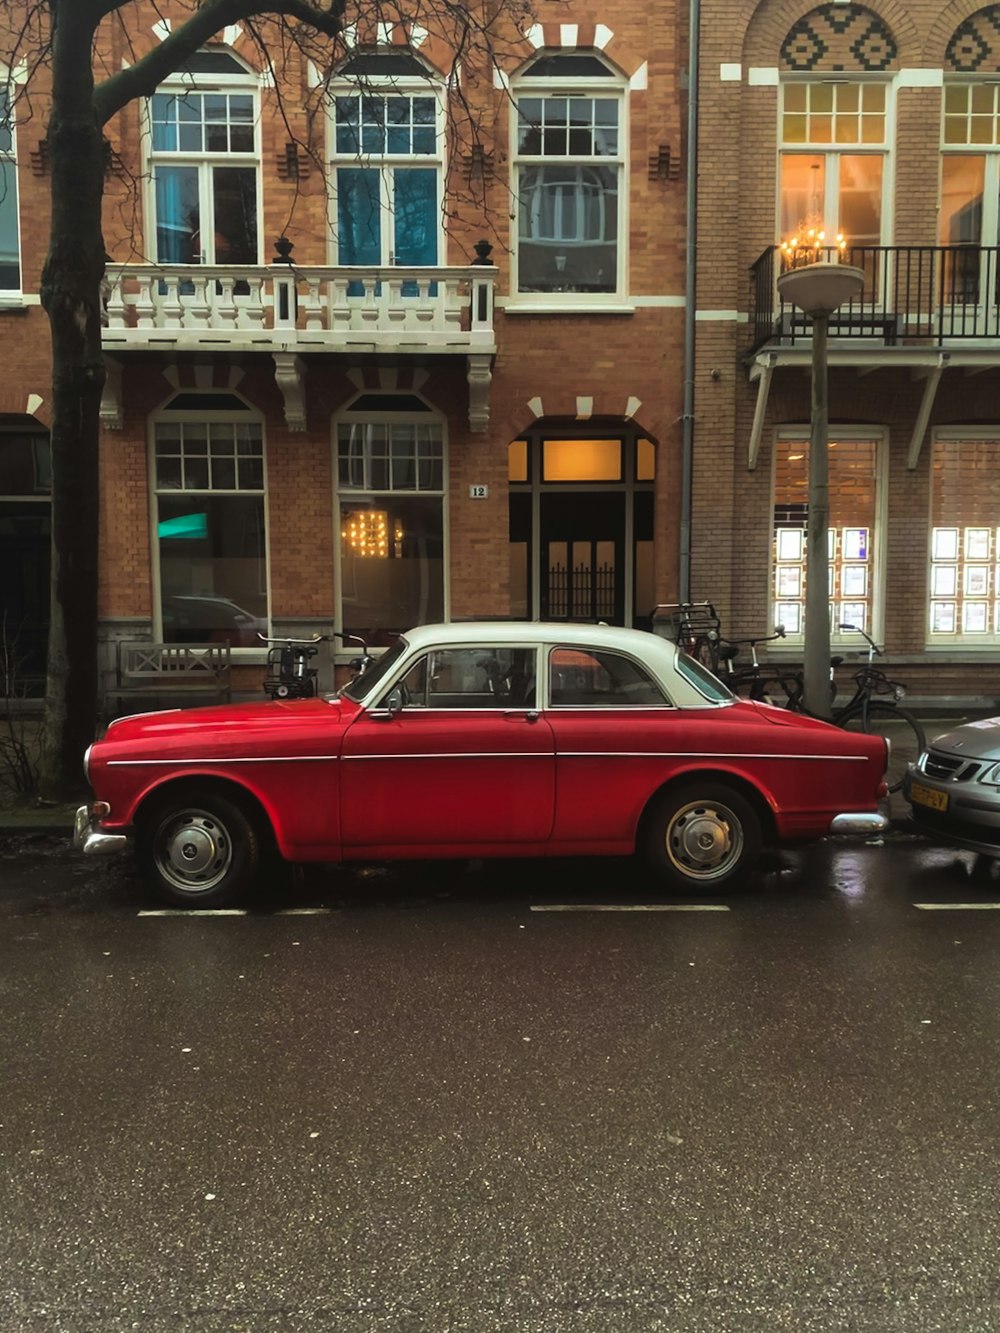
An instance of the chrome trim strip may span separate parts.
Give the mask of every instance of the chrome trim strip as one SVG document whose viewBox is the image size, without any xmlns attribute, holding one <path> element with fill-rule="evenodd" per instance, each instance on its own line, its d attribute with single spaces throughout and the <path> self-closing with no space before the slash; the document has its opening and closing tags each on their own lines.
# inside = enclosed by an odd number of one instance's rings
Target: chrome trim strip
<svg viewBox="0 0 1000 1333">
<path fill-rule="evenodd" d="M 241 757 L 222 756 L 218 757 L 192 757 L 180 756 L 149 759 L 109 760 L 106 766 L 146 766 L 188 764 L 237 764 L 334 761 L 339 759 L 340 755 L 312 755 Z"/>
<path fill-rule="evenodd" d="M 691 752 L 651 751 L 557 751 L 557 756 L 564 758 L 680 758 L 723 759 L 813 760 L 820 761 L 867 762 L 866 756 L 755 752 L 713 752 L 700 750 Z"/>
<path fill-rule="evenodd" d="M 692 752 L 648 751 L 556 751 L 503 752 L 468 751 L 462 752 L 424 752 L 377 754 L 349 754 L 342 756 L 345 762 L 351 760 L 443 758 L 523 758 L 642 759 L 703 759 L 764 760 L 868 762 L 865 756 L 734 752 L 714 752 L 696 751 Z"/>
<path fill-rule="evenodd" d="M 455 752 L 427 752 L 376 754 L 348 754 L 341 757 L 345 762 L 353 760 L 392 760 L 415 759 L 504 759 L 513 758 L 524 759 L 537 758 L 552 759 L 557 757 L 552 750 L 541 750 L 522 752 L 509 751 L 491 752 L 470 750 Z"/>
</svg>

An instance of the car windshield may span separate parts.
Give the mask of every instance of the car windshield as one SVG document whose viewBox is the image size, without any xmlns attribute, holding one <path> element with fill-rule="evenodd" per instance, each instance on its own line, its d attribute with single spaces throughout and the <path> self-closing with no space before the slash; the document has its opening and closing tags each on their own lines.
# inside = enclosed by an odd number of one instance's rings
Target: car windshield
<svg viewBox="0 0 1000 1333">
<path fill-rule="evenodd" d="M 724 702 L 734 698 L 732 692 L 713 674 L 697 660 L 681 650 L 677 655 L 676 662 L 677 671 L 705 697 L 714 702 Z"/>
<path fill-rule="evenodd" d="M 361 702 L 386 676 L 408 647 L 406 639 L 402 637 L 360 675 L 341 688 L 338 694 L 351 699 L 356 702 Z"/>
</svg>

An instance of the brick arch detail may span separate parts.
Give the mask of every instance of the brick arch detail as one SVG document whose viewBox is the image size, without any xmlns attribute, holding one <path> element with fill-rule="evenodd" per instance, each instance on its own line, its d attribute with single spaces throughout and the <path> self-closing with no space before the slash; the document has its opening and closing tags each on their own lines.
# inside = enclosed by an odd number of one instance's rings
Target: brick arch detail
<svg viewBox="0 0 1000 1333">
<path fill-rule="evenodd" d="M 995 73 L 1000 71 L 1000 5 L 983 6 L 975 0 L 953 0 L 940 11 L 933 24 L 926 42 L 924 55 L 925 63 L 943 68 L 946 73 Z"/>
<path fill-rule="evenodd" d="M 592 413 L 587 417 L 578 417 L 576 397 L 567 393 L 547 394 L 543 392 L 538 395 L 544 410 L 541 415 L 534 415 L 531 404 L 534 400 L 516 405 L 504 415 L 495 419 L 491 426 L 491 433 L 508 443 L 548 422 L 557 423 L 562 430 L 569 423 L 576 422 L 582 435 L 592 430 L 599 431 L 612 423 L 617 427 L 634 428 L 658 446 L 661 442 L 657 435 L 644 424 L 642 404 L 622 392 L 606 392 L 594 397 Z M 638 403 L 634 413 L 628 414 L 632 402 Z"/>
<path fill-rule="evenodd" d="M 517 57 L 501 62 L 505 74 L 514 77 L 526 63 L 543 53 L 552 54 L 561 51 L 594 51 L 604 56 L 621 70 L 624 76 L 631 79 L 648 60 L 648 52 L 637 47 L 629 38 L 621 37 L 614 33 L 606 40 L 598 40 L 598 27 L 603 25 L 580 23 L 576 24 L 575 40 L 572 45 L 564 44 L 560 22 L 546 22 L 538 25 L 535 31 L 541 38 L 541 44 L 537 46 L 526 39 L 520 46 Z"/>
<path fill-rule="evenodd" d="M 35 418 L 41 426 L 47 429 L 51 426 L 51 412 L 46 401 L 42 401 L 33 411 L 29 408 L 28 404 L 33 395 L 22 390 L 1 390 L 0 395 L 0 416 L 30 416 Z"/>
<path fill-rule="evenodd" d="M 894 45 L 893 58 L 884 66 L 887 70 L 922 63 L 922 40 L 907 8 L 897 0 L 874 0 L 864 5 L 824 5 L 804 7 L 801 0 L 759 0 L 745 8 L 742 15 L 732 27 L 741 36 L 743 60 L 746 66 L 778 67 L 785 72 L 794 72 L 796 68 L 782 59 L 782 51 L 794 28 L 819 15 L 824 29 L 830 28 L 829 14 L 837 26 L 844 26 L 847 15 L 839 17 L 842 11 L 852 10 L 854 14 L 850 36 L 832 33 L 837 40 L 842 41 L 846 59 L 841 61 L 828 52 L 813 68 L 820 72 L 867 72 L 865 65 L 852 56 L 850 49 L 870 24 L 888 31 Z"/>
</svg>

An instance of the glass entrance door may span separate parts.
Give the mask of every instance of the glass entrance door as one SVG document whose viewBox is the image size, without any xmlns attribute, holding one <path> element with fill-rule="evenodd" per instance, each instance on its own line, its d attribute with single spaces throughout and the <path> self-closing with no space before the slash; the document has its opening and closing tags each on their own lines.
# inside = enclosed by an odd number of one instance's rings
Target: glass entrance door
<svg viewBox="0 0 1000 1333">
<path fill-rule="evenodd" d="M 540 498 L 541 539 L 540 543 L 541 565 L 540 611 L 542 620 L 599 621 L 621 625 L 625 624 L 625 494 L 543 493 Z"/>
</svg>

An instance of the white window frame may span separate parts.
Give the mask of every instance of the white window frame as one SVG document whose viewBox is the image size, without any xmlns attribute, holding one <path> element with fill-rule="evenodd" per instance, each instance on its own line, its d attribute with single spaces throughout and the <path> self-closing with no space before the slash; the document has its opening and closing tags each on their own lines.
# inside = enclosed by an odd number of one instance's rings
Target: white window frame
<svg viewBox="0 0 1000 1333">
<path fill-rule="evenodd" d="M 331 418 L 331 439 L 334 537 L 335 623 L 343 629 L 343 569 L 341 541 L 342 504 L 352 496 L 373 498 L 399 496 L 438 498 L 441 504 L 442 538 L 442 594 L 443 620 L 450 620 L 450 576 L 449 455 L 448 423 L 446 417 L 428 402 L 428 413 L 410 413 L 390 410 L 357 412 L 351 410 L 350 402 Z M 341 425 L 404 424 L 434 424 L 440 430 L 442 483 L 440 489 L 340 487 L 339 437 Z M 338 641 L 334 654 L 335 664 L 344 665 L 357 656 L 359 645 Z M 353 399 L 375 396 L 368 390 Z M 428 401 L 418 394 L 412 394 L 423 402 Z M 382 649 L 374 648 L 375 655 L 380 655 Z"/>
<path fill-rule="evenodd" d="M 933 565 L 939 562 L 934 561 L 932 519 L 933 515 L 934 487 L 933 469 L 931 469 L 928 488 L 927 511 L 927 544 L 925 554 L 924 648 L 931 653 L 967 653 L 996 655 L 998 632 L 987 630 L 981 634 L 964 633 L 956 622 L 956 632 L 931 634 L 931 603 L 942 598 L 933 596 Z M 934 429 L 930 457 L 935 443 L 986 441 L 995 442 L 1000 448 L 1000 428 L 994 429 L 950 427 Z M 993 593 L 986 596 L 985 600 L 993 604 L 992 618 L 1000 625 L 1000 571 L 1000 515 L 997 522 L 992 525 L 993 553 L 984 563 L 992 565 L 993 574 Z M 963 572 L 963 565 L 969 563 L 958 556 L 954 562 L 959 578 Z M 955 525 L 959 530 L 959 539 L 962 540 L 961 524 Z"/>
<path fill-rule="evenodd" d="M 940 151 L 942 179 L 944 159 L 954 157 L 982 157 L 984 161 L 983 194 L 980 234 L 975 243 L 981 247 L 1000 246 L 1000 90 L 995 79 L 972 76 L 949 76 L 945 80 L 941 104 L 941 147 Z M 946 106 L 948 89 L 958 86 L 968 89 L 978 86 L 988 87 L 992 90 L 995 106 L 993 117 L 994 122 L 993 143 L 946 143 L 945 138 Z"/>
<path fill-rule="evenodd" d="M 0 304 L 10 304 L 19 305 L 23 304 L 24 274 L 23 238 L 21 223 L 21 196 L 18 163 L 18 137 L 15 84 L 18 80 L 0 63 L 0 87 L 7 102 L 11 143 L 9 148 L 0 149 L 0 157 L 12 170 L 15 192 L 14 204 L 19 285 L 9 288 L 0 288 Z M 0 181 L 0 193 L 4 186 Z"/>
<path fill-rule="evenodd" d="M 512 255 L 510 293 L 505 304 L 513 313 L 517 307 L 544 308 L 582 313 L 587 308 L 620 307 L 627 296 L 628 281 L 629 199 L 629 89 L 627 80 L 606 60 L 598 56 L 607 67 L 611 76 L 569 76 L 532 79 L 523 72 L 511 81 L 509 130 L 511 150 L 513 216 L 510 241 Z M 618 174 L 617 209 L 617 253 L 614 291 L 604 293 L 520 291 L 518 258 L 520 241 L 517 211 L 520 207 L 521 172 L 527 169 L 558 166 L 615 167 Z M 519 152 L 519 99 L 528 98 L 585 98 L 593 100 L 615 100 L 618 105 L 618 152 L 614 155 L 530 155 Z"/>
<path fill-rule="evenodd" d="M 437 175 L 437 267 L 445 265 L 447 253 L 447 229 L 444 204 L 447 179 L 447 152 L 445 88 L 440 78 L 428 70 L 426 78 L 411 73 L 390 75 L 374 73 L 356 76 L 341 76 L 331 81 L 329 92 L 330 102 L 327 124 L 327 159 L 330 165 L 328 179 L 329 261 L 334 266 L 340 265 L 337 178 L 338 168 L 378 169 L 379 173 L 380 268 L 395 265 L 394 198 L 393 173 L 396 168 L 435 168 Z M 433 153 L 395 152 L 372 153 L 339 151 L 337 143 L 336 98 L 434 98 L 435 108 Z"/>
<path fill-rule="evenodd" d="M 840 159 L 849 156 L 878 156 L 883 161 L 880 234 L 876 244 L 885 246 L 893 235 L 896 101 L 894 80 L 884 75 L 860 76 L 855 74 L 829 75 L 811 73 L 807 75 L 783 75 L 780 81 L 777 120 L 777 155 L 775 179 L 775 224 L 779 242 L 789 238 L 781 235 L 782 161 L 785 156 L 824 157 L 824 196 L 822 206 L 822 224 L 830 245 L 834 244 L 839 225 L 840 181 Z M 881 144 L 863 143 L 836 143 L 786 142 L 783 137 L 786 91 L 790 86 L 813 85 L 821 83 L 867 85 L 878 84 L 885 87 L 884 138 Z M 846 238 L 849 247 L 852 240 L 849 234 Z"/>
<path fill-rule="evenodd" d="M 162 491 L 163 495 L 259 496 L 263 504 L 265 578 L 268 626 L 272 623 L 271 575 L 267 427 L 265 416 L 244 400 L 245 412 L 239 412 L 234 408 L 215 411 L 201 409 L 176 411 L 170 409 L 170 402 L 177 397 L 176 392 L 149 416 L 147 443 L 151 583 L 153 603 L 152 618 L 154 637 L 161 642 L 163 638 L 162 609 L 162 588 L 158 531 L 159 497 L 161 493 L 157 484 L 157 426 L 164 424 L 244 424 L 251 422 L 259 426 L 261 435 L 262 465 L 262 489 L 201 489 Z M 232 647 L 233 658 L 260 660 L 265 644 L 260 649 Z M 231 390 L 225 390 L 219 396 L 240 397 Z M 178 393 L 203 392 L 194 388 L 185 388 Z"/>
<path fill-rule="evenodd" d="M 863 627 L 877 642 L 881 642 L 884 631 L 885 581 L 888 500 L 888 476 L 889 456 L 888 433 L 885 427 L 859 427 L 841 428 L 831 425 L 827 436 L 832 442 L 858 440 L 875 442 L 874 477 L 874 527 L 870 537 L 871 556 L 869 567 L 871 623 Z M 808 427 L 787 427 L 776 431 L 772 442 L 768 516 L 768 552 L 767 615 L 768 633 L 775 616 L 777 569 L 774 520 L 777 450 L 778 442 L 798 441 L 808 448 L 810 440 Z M 831 646 L 840 651 L 858 651 L 862 641 L 858 634 L 839 630 L 839 615 L 831 618 Z M 785 639 L 769 647 L 770 655 L 779 657 L 789 652 L 800 656 L 805 636 L 803 623 L 799 634 L 788 632 Z M 830 604 L 835 607 L 842 596 Z"/>
<path fill-rule="evenodd" d="M 253 100 L 253 117 L 254 149 L 247 152 L 224 152 L 217 150 L 153 149 L 152 95 L 141 102 L 142 153 L 146 166 L 144 214 L 148 221 L 146 231 L 146 250 L 152 262 L 156 262 L 158 220 L 156 208 L 155 172 L 158 166 L 192 167 L 198 170 L 201 232 L 208 232 L 214 250 L 214 226 L 208 227 L 209 218 L 215 221 L 211 187 L 211 170 L 215 166 L 254 167 L 256 175 L 256 229 L 258 250 L 255 266 L 262 263 L 264 213 L 263 200 L 260 89 L 262 85 L 262 76 L 249 69 L 235 53 L 226 47 L 226 54 L 243 67 L 245 72 L 208 73 L 174 72 L 158 85 L 154 94 L 249 95 Z M 201 263 L 213 266 L 219 262 L 214 256 L 208 260 L 203 246 Z"/>
</svg>

